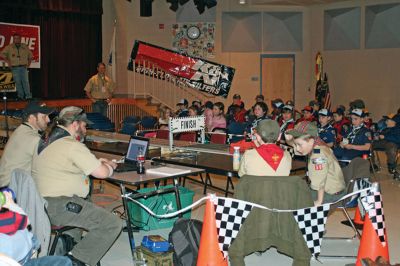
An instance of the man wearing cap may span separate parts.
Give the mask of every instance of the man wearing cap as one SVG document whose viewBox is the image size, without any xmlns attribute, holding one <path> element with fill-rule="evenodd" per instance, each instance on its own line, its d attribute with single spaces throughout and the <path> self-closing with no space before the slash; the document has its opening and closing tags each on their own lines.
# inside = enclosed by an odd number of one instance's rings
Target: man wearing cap
<svg viewBox="0 0 400 266">
<path fill-rule="evenodd" d="M 177 104 L 178 109 L 176 113 L 178 117 L 185 117 L 189 116 L 188 105 L 188 101 L 185 99 L 181 99 Z"/>
<path fill-rule="evenodd" d="M 287 130 L 290 130 L 294 128 L 295 124 L 295 122 L 293 118 L 293 109 L 294 109 L 292 105 L 284 105 L 282 109 L 282 118 L 279 123 L 280 127 L 281 139 L 280 139 L 282 142 L 285 141 L 285 134 Z"/>
<path fill-rule="evenodd" d="M 281 120 L 281 115 L 282 109 L 284 105 L 283 100 L 278 98 L 276 99 L 271 101 L 272 109 L 271 115 L 271 119 L 279 122 L 280 118 Z"/>
<path fill-rule="evenodd" d="M 349 130 L 351 122 L 345 117 L 345 108 L 341 107 L 337 107 L 333 112 L 333 117 L 334 121 L 333 126 L 335 128 L 336 134 L 336 142 L 339 143 L 342 141 L 343 137 L 344 134 Z"/>
<path fill-rule="evenodd" d="M 400 179 L 400 174 L 397 170 L 396 160 L 397 152 L 400 147 L 400 115 L 392 114 L 388 114 L 390 115 L 384 116 L 386 125 L 386 127 L 379 135 L 379 140 L 373 142 L 372 145 L 373 149 L 384 150 L 386 154 L 389 173 L 393 174 L 394 179 Z"/>
<path fill-rule="evenodd" d="M 263 120 L 258 123 L 254 133 L 255 138 L 254 143 L 257 148 L 248 150 L 243 155 L 240 163 L 240 167 L 238 172 L 239 176 L 247 175 L 264 176 L 288 176 L 290 173 L 292 160 L 289 152 L 285 151 L 275 144 L 279 136 L 279 126 L 277 122 L 273 120 Z"/>
<path fill-rule="evenodd" d="M 364 126 L 363 119 L 365 115 L 362 109 L 353 109 L 351 112 L 351 122 L 352 124 L 348 131 L 344 134 L 343 139 L 339 147 L 334 148 L 334 153 L 338 160 L 351 160 L 357 157 L 361 157 L 370 153 L 372 138 L 370 130 Z"/>
<path fill-rule="evenodd" d="M 302 112 L 303 116 L 296 121 L 296 125 L 297 124 L 304 121 L 315 122 L 316 120 L 316 118 L 314 116 L 314 111 L 313 107 L 309 106 L 305 106 L 302 110 Z"/>
<path fill-rule="evenodd" d="M 4 59 L 4 60 L 10 68 L 12 72 L 13 77 L 17 90 L 18 98 L 23 99 L 31 99 L 32 97 L 30 89 L 28 74 L 28 69 L 31 63 L 33 56 L 27 45 L 21 42 L 21 35 L 16 32 L 13 36 L 13 42 L 4 48 L 0 54 L 0 57 Z"/>
<path fill-rule="evenodd" d="M 111 101 L 113 94 L 114 84 L 110 77 L 106 76 L 106 65 L 100 61 L 97 66 L 98 73 L 91 77 L 87 83 L 84 89 L 88 98 L 92 101 L 93 112 L 101 113 L 103 116 L 107 116 L 108 105 Z"/>
<path fill-rule="evenodd" d="M 86 125 L 90 123 L 82 109 L 74 106 L 70 106 L 62 109 L 57 120 L 46 139 L 40 141 L 37 150 L 34 155 L 32 165 L 32 175 L 39 191 L 49 204 L 47 210 L 52 225 L 61 226 L 72 226 L 84 229 L 87 233 L 74 247 L 68 255 L 77 266 L 86 264 L 94 266 L 110 248 L 120 233 L 122 226 L 121 220 L 110 212 L 90 202 L 88 198 L 89 190 L 89 175 L 102 179 L 112 176 L 116 166 L 114 162 L 102 158 L 97 159 L 84 144 L 80 142 L 86 134 Z"/>
<path fill-rule="evenodd" d="M 23 122 L 13 133 L 7 143 L 0 161 L 0 188 L 9 185 L 12 170 L 19 168 L 30 172 L 31 170 L 32 157 L 41 136 L 40 132 L 46 130 L 49 119 L 48 115 L 53 112 L 53 109 L 49 108 L 44 105 L 41 105 L 37 102 L 30 102 L 23 111 Z"/>
<path fill-rule="evenodd" d="M 311 182 L 310 186 L 315 206 L 330 202 L 333 202 L 345 195 L 345 183 L 343 174 L 338 162 L 332 151 L 318 136 L 318 131 L 317 127 L 314 123 L 307 121 L 303 121 L 296 125 L 296 127 L 292 130 L 287 132 L 286 139 L 294 148 L 296 153 L 305 156 L 309 156 L 308 163 L 308 176 Z"/>
<path fill-rule="evenodd" d="M 318 118 L 319 122 L 318 127 L 318 133 L 320 138 L 325 142 L 328 147 L 333 148 L 333 147 L 336 142 L 336 132 L 331 123 L 332 114 L 329 110 L 325 109 L 322 109 L 318 111 Z"/>
</svg>

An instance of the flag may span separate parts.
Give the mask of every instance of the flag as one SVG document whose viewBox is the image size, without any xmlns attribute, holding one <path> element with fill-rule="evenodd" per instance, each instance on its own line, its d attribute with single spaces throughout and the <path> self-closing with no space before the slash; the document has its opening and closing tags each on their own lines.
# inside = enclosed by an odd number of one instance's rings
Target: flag
<svg viewBox="0 0 400 266">
<path fill-rule="evenodd" d="M 215 206 L 216 223 L 218 235 L 218 239 L 220 250 L 224 253 L 224 257 L 228 257 L 228 250 L 230 246 L 236 237 L 242 225 L 251 211 L 253 206 L 244 201 L 228 198 L 218 198 L 217 202 L 214 202 Z"/>
<path fill-rule="evenodd" d="M 108 65 L 110 66 L 109 71 L 110 69 L 110 74 L 109 74 L 113 82 L 116 82 L 116 55 L 115 51 L 116 45 L 116 23 L 114 23 L 113 32 L 113 33 L 110 46 L 109 54 Z"/>
<path fill-rule="evenodd" d="M 383 247 L 385 247 L 387 243 L 386 234 L 386 229 L 384 216 L 382 199 L 380 191 L 370 191 L 367 196 L 361 199 L 361 201 L 364 207 L 368 214 L 374 228 Z"/>
</svg>

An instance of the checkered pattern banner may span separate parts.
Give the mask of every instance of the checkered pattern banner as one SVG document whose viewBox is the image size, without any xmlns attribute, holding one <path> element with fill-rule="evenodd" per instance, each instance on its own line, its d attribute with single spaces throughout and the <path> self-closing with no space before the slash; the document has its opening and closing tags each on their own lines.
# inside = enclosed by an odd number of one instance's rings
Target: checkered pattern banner
<svg viewBox="0 0 400 266">
<path fill-rule="evenodd" d="M 232 242 L 233 242 L 237 235 L 241 226 L 245 221 L 253 206 L 244 201 L 227 198 L 218 198 L 218 201 L 213 203 L 215 204 L 216 222 L 218 234 L 218 239 L 220 250 L 224 253 L 224 257 L 228 257 L 228 250 Z"/>
<path fill-rule="evenodd" d="M 320 206 L 301 209 L 297 210 L 293 212 L 295 220 L 296 220 L 305 240 L 308 247 L 312 255 L 316 257 L 320 253 L 321 249 L 321 242 L 325 228 L 328 213 L 330 208 L 330 204 L 325 204 Z"/>
<path fill-rule="evenodd" d="M 365 178 L 361 178 L 363 179 L 357 179 L 355 183 L 353 191 L 362 190 L 366 188 L 368 188 L 372 186 L 372 183 L 367 180 L 369 179 Z M 365 214 L 365 210 L 361 201 L 361 199 L 367 196 L 368 192 L 369 191 L 363 191 L 359 194 L 357 195 L 358 199 L 358 207 L 360 211 L 362 218 L 364 218 Z"/>
<path fill-rule="evenodd" d="M 374 228 L 381 242 L 384 247 L 386 246 L 386 228 L 384 219 L 383 206 L 381 194 L 379 191 L 371 191 L 367 196 L 362 198 L 361 201 L 364 207 L 368 214 Z"/>
</svg>

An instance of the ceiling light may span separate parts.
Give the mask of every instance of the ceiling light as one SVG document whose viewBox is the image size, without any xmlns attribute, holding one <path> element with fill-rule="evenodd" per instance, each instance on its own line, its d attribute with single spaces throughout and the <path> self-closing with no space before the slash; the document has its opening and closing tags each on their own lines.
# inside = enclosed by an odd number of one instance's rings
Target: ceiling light
<svg viewBox="0 0 400 266">
<path fill-rule="evenodd" d="M 239 0 L 239 4 L 246 4 L 246 0 Z"/>
</svg>

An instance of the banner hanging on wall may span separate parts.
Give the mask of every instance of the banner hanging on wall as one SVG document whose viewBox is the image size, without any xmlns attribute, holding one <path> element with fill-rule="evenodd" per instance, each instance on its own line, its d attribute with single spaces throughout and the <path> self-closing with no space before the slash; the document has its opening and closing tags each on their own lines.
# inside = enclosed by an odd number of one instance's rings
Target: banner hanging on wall
<svg viewBox="0 0 400 266">
<path fill-rule="evenodd" d="M 31 51 L 32 51 L 33 57 L 30 68 L 40 68 L 40 26 L 34 25 L 17 24 L 7 23 L 0 22 L 0 52 L 7 46 L 13 42 L 13 36 L 16 32 L 21 35 L 21 42 L 26 44 Z M 4 61 L 0 59 L 0 64 L 3 64 Z"/>
<path fill-rule="evenodd" d="M 216 96 L 227 97 L 230 89 L 235 71 L 235 69 L 224 65 L 193 57 L 168 49 L 139 41 L 135 41 L 132 51 L 128 66 L 128 70 L 132 71 L 159 79 L 172 80 L 179 86 L 181 84 L 206 93 Z"/>
</svg>

